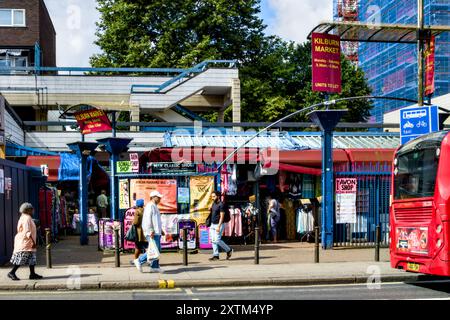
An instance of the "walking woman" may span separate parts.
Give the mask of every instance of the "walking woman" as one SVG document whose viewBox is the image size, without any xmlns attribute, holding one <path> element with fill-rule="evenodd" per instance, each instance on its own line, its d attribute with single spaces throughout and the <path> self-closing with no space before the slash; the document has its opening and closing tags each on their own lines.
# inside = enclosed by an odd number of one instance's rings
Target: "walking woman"
<svg viewBox="0 0 450 320">
<path fill-rule="evenodd" d="M 134 217 L 133 225 L 135 225 L 137 234 L 137 238 L 135 243 L 135 247 L 134 258 L 135 260 L 139 258 L 140 254 L 144 253 L 144 252 L 148 245 L 148 243 L 143 232 L 142 228 L 142 224 L 144 209 L 144 200 L 139 198 L 136 202 L 135 216 Z"/>
<path fill-rule="evenodd" d="M 29 203 L 23 203 L 20 208 L 21 215 L 19 219 L 14 244 L 14 249 L 12 257 L 10 261 L 13 265 L 13 269 L 8 274 L 9 278 L 15 281 L 20 280 L 16 275 L 16 272 L 20 266 L 28 265 L 30 269 L 30 274 L 29 279 L 34 280 L 42 279 L 42 276 L 35 273 L 36 257 L 36 239 L 37 235 L 36 230 L 36 226 L 32 218 L 34 207 Z"/>
</svg>

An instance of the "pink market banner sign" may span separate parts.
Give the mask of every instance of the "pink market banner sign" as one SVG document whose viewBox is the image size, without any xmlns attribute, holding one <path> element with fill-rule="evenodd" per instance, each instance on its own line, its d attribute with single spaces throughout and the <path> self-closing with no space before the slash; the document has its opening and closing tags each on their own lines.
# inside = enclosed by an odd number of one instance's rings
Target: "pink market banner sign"
<svg viewBox="0 0 450 320">
<path fill-rule="evenodd" d="M 341 74 L 341 53 L 340 40 L 339 36 L 316 33 L 312 33 L 312 90 L 314 91 L 334 93 L 341 93 L 342 89 Z"/>
</svg>

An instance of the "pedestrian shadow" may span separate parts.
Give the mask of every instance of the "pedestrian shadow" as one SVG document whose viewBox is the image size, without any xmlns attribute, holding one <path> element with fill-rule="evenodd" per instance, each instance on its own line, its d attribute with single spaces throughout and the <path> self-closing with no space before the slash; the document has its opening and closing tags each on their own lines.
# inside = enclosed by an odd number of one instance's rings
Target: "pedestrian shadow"
<svg viewBox="0 0 450 320">
<path fill-rule="evenodd" d="M 195 267 L 191 268 L 187 267 L 183 267 L 179 269 L 175 270 L 172 270 L 164 271 L 164 274 L 178 274 L 186 272 L 194 272 L 210 270 L 212 269 L 225 268 L 225 266 L 212 266 L 210 267 Z"/>
<path fill-rule="evenodd" d="M 235 257 L 237 258 L 233 258 L 229 261 L 244 261 L 253 260 L 256 258 L 254 257 Z M 261 257 L 261 255 L 259 258 L 260 260 L 276 258 L 277 257 L 271 256 L 265 256 Z"/>
<path fill-rule="evenodd" d="M 67 279 L 77 277 L 84 278 L 82 277 L 100 276 L 102 275 L 100 274 L 83 274 L 77 275 L 79 274 L 74 274 L 74 275 L 56 276 L 46 276 L 41 280 L 46 280 L 63 279 Z"/>
<path fill-rule="evenodd" d="M 179 263 L 163 263 L 164 266 L 180 266 L 184 263 L 181 262 Z M 200 262 L 189 262 L 189 265 L 195 265 L 200 264 Z"/>
</svg>

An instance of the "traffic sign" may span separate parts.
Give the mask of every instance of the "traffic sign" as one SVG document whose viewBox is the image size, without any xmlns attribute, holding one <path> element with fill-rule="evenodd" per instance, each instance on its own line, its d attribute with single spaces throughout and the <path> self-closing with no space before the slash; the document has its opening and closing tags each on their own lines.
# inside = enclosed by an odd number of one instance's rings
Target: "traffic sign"
<svg viewBox="0 0 450 320">
<path fill-rule="evenodd" d="M 410 108 L 400 109 L 400 122 L 401 144 L 403 144 L 422 135 L 429 133 L 434 132 L 439 130 L 438 106 L 425 106 L 423 107 Z"/>
</svg>

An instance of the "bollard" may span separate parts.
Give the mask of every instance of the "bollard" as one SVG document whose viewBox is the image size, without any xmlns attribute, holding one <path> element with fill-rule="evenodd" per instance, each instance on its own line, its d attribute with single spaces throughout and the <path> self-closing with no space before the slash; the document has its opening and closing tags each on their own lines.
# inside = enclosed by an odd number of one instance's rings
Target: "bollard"
<svg viewBox="0 0 450 320">
<path fill-rule="evenodd" d="M 319 263 L 319 232 L 319 228 L 317 225 L 315 228 L 314 226 L 315 238 L 315 263 Z"/>
<path fill-rule="evenodd" d="M 46 238 L 46 260 L 47 268 L 52 268 L 51 253 L 51 232 L 50 228 L 46 228 L 45 230 Z"/>
<path fill-rule="evenodd" d="M 114 229 L 115 239 L 115 267 L 120 267 L 120 250 L 119 233 L 119 227 L 116 226 Z"/>
<path fill-rule="evenodd" d="M 380 240 L 381 236 L 380 234 L 381 228 L 380 230 L 380 225 L 377 225 L 376 228 L 375 249 L 375 261 L 379 262 L 380 260 L 379 256 L 380 252 Z"/>
<path fill-rule="evenodd" d="M 255 229 L 255 258 L 254 262 L 255 264 L 259 264 L 259 241 L 260 243 L 259 234 L 259 226 L 256 226 Z"/>
<path fill-rule="evenodd" d="M 183 228 L 183 263 L 184 266 L 188 266 L 188 253 L 187 236 L 187 228 Z"/>
</svg>

